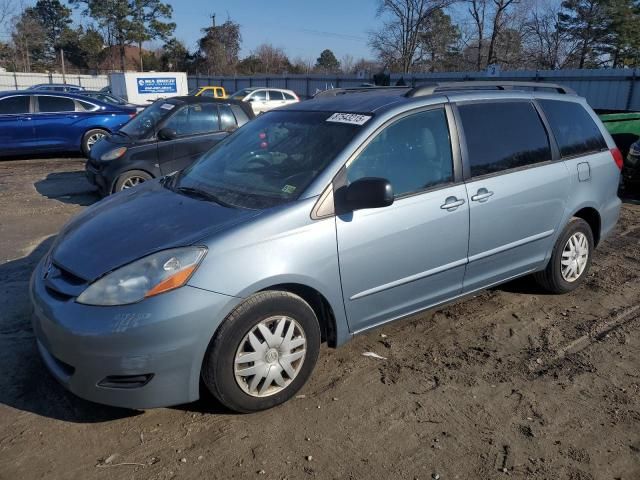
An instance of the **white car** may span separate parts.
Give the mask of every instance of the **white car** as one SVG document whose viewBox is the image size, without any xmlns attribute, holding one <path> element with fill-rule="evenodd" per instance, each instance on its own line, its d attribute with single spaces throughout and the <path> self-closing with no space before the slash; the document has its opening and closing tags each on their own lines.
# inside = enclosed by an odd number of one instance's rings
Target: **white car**
<svg viewBox="0 0 640 480">
<path fill-rule="evenodd" d="M 299 98 L 293 91 L 284 89 L 255 87 L 241 89 L 229 97 L 232 99 L 249 102 L 253 110 L 256 115 L 281 106 L 299 102 Z"/>
</svg>

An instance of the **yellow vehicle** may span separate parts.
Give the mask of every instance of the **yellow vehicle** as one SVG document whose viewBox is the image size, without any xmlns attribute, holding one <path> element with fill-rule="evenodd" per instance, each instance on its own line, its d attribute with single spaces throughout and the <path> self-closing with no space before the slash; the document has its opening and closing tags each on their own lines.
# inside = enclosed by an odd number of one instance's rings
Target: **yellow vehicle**
<svg viewBox="0 0 640 480">
<path fill-rule="evenodd" d="M 199 96 L 203 96 L 207 97 L 223 99 L 228 98 L 224 87 L 216 86 L 205 86 L 203 87 L 199 87 L 194 89 L 190 91 L 189 95 Z"/>
</svg>

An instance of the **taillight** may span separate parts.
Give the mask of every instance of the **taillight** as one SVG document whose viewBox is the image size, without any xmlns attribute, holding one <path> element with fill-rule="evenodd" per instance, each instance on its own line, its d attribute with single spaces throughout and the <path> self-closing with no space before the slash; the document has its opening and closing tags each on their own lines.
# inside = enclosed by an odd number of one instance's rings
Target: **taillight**
<svg viewBox="0 0 640 480">
<path fill-rule="evenodd" d="M 610 151 L 617 166 L 621 171 L 623 167 L 623 157 L 619 149 L 617 148 L 611 148 Z"/>
</svg>

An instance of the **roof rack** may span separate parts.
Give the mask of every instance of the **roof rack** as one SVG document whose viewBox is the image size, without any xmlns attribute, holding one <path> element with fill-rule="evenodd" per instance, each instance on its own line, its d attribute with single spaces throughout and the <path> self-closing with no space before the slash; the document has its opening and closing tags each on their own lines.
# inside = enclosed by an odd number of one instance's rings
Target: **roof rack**
<svg viewBox="0 0 640 480">
<path fill-rule="evenodd" d="M 500 90 L 530 90 L 537 91 L 552 90 L 557 93 L 572 95 L 577 94 L 572 89 L 558 84 L 542 82 L 512 81 L 456 81 L 430 84 L 414 87 L 404 95 L 410 98 L 430 95 L 437 93 L 449 91 L 472 90 L 487 90 L 491 89 Z"/>
<path fill-rule="evenodd" d="M 329 89 L 316 93 L 313 98 L 328 97 L 334 97 L 339 95 L 343 95 L 351 93 L 359 93 L 371 91 L 388 90 L 406 90 L 411 87 L 403 86 L 372 86 L 370 87 L 358 87 L 336 88 Z"/>
</svg>

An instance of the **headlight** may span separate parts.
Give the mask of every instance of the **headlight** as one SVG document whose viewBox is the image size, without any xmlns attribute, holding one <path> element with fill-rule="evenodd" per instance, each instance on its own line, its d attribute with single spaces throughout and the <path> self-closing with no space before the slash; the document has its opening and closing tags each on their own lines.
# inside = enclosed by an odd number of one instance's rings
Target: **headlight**
<svg viewBox="0 0 640 480">
<path fill-rule="evenodd" d="M 152 296 L 178 288 L 184 285 L 195 271 L 206 253 L 206 247 L 186 247 L 167 250 L 150 255 L 118 269 L 101 278 L 92 284 L 77 298 L 77 302 L 82 304 L 107 306 L 131 304 Z"/>
<path fill-rule="evenodd" d="M 104 161 L 108 161 L 116 159 L 121 157 L 126 153 L 127 149 L 126 147 L 121 147 L 114 149 L 107 152 L 100 157 L 100 160 Z"/>
</svg>

